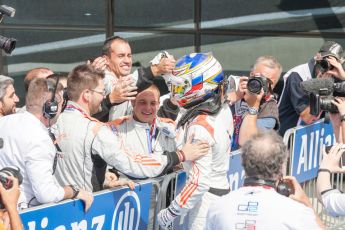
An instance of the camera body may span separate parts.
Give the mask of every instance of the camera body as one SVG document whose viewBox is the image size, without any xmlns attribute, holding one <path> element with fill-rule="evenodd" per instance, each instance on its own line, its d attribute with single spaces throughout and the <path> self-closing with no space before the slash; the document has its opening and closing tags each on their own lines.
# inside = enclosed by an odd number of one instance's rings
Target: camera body
<svg viewBox="0 0 345 230">
<path fill-rule="evenodd" d="M 5 53 L 10 54 L 15 49 L 16 43 L 17 40 L 13 38 L 8 38 L 0 35 L 0 49 L 4 50 Z M 15 9 L 9 6 L 5 5 L 0 5 L 0 22 L 1 24 L 4 15 L 6 15 L 10 17 L 14 17 L 15 13 Z"/>
<path fill-rule="evenodd" d="M 310 114 L 315 116 L 319 115 L 321 111 L 324 111 L 332 113 L 338 113 L 338 107 L 330 102 L 336 97 L 345 97 L 345 81 L 341 81 L 328 77 L 326 78 L 320 78 L 312 79 L 305 81 L 301 82 L 301 86 L 304 91 L 309 94 Z"/>
<path fill-rule="evenodd" d="M 336 106 L 330 102 L 334 99 L 334 96 L 332 95 L 325 95 L 325 94 L 322 89 L 319 92 L 319 94 L 310 93 L 309 98 L 310 110 L 310 114 L 316 116 L 322 111 L 327 111 L 331 113 L 337 113 L 339 112 L 337 106 Z"/>
<path fill-rule="evenodd" d="M 266 186 L 274 188 L 278 193 L 284 196 L 289 197 L 290 195 L 295 193 L 294 187 L 291 181 L 284 179 L 280 179 L 276 185 L 276 181 L 272 180 L 268 180 L 255 177 L 248 177 L 246 178 L 245 178 L 243 186 Z"/>
<path fill-rule="evenodd" d="M 257 76 L 252 76 L 248 78 L 247 87 L 248 91 L 255 94 L 260 94 L 260 93 L 262 89 L 264 90 L 264 94 L 265 96 L 269 94 L 270 92 L 270 86 L 271 82 L 270 79 L 269 79 L 262 75 L 255 75 Z"/>
<path fill-rule="evenodd" d="M 324 73 L 328 71 L 333 69 L 334 67 L 334 66 L 330 64 L 328 60 L 326 58 L 322 58 L 324 59 L 318 60 L 316 61 L 316 65 L 321 72 L 322 73 Z"/>
<path fill-rule="evenodd" d="M 23 180 L 23 178 L 20 172 L 20 169 L 16 167 L 5 167 L 0 170 L 0 181 L 5 189 L 11 189 L 13 185 L 13 183 L 12 179 L 8 178 L 11 176 L 14 177 L 18 179 L 18 183 L 21 184 Z"/>
</svg>

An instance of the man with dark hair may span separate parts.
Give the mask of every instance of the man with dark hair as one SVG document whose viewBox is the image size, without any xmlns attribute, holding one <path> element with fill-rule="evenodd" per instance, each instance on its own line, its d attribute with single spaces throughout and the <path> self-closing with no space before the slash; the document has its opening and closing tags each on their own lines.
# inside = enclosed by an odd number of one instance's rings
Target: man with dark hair
<svg viewBox="0 0 345 230">
<path fill-rule="evenodd" d="M 280 182 L 286 169 L 286 164 L 288 153 L 287 149 L 281 137 L 275 131 L 268 131 L 263 133 L 259 133 L 253 136 L 250 140 L 246 142 L 242 148 L 242 163 L 246 176 L 242 187 L 222 197 L 211 205 L 207 217 L 207 224 L 206 229 L 274 229 L 325 229 L 320 219 L 314 211 L 308 198 L 295 178 L 291 176 L 284 177 L 283 184 Z M 284 193 L 290 197 L 282 195 L 281 186 L 284 186 Z"/>
<path fill-rule="evenodd" d="M 14 81 L 12 78 L 2 75 L 0 75 L 0 117 L 15 113 L 16 111 L 16 103 L 18 103 L 19 99 L 15 92 L 14 85 L 13 87 Z"/>
<path fill-rule="evenodd" d="M 52 80 L 48 80 L 40 78 L 35 78 L 30 84 L 26 98 L 27 111 L 3 117 L 0 121 L 0 135 L 4 144 L 0 151 L 0 167 L 13 166 L 19 167 L 20 171 L 23 175 L 23 183 L 20 185 L 21 193 L 18 203 L 18 208 L 22 209 L 41 204 L 56 202 L 70 198 L 77 198 L 84 201 L 86 210 L 90 207 L 93 201 L 92 194 L 83 190 L 77 190 L 71 183 L 64 186 L 60 186 L 54 176 L 54 160 L 56 156 L 56 150 L 47 128 L 54 124 L 58 118 L 60 113 L 62 101 L 62 89 L 61 85 L 56 86 L 56 82 Z"/>
<path fill-rule="evenodd" d="M 56 172 L 56 176 L 60 184 L 75 184 L 79 187 L 91 191 L 99 189 L 92 182 L 92 176 L 97 176 L 97 181 L 102 185 L 104 178 L 105 168 L 107 164 L 115 168 L 119 171 L 127 175 L 140 178 L 153 177 L 165 174 L 165 172 L 177 164 L 184 160 L 192 160 L 206 153 L 208 149 L 208 145 L 204 143 L 196 144 L 188 143 L 184 153 L 180 151 L 174 152 L 169 152 L 165 155 L 143 156 L 139 153 L 126 151 L 121 141 L 112 131 L 108 126 L 91 117 L 94 114 L 100 110 L 101 103 L 105 96 L 105 87 L 103 81 L 104 73 L 96 69 L 90 65 L 80 65 L 73 69 L 68 78 L 67 86 L 67 90 L 69 101 L 64 111 L 59 118 L 56 128 L 54 132 L 63 156 L 58 161 Z M 96 174 L 92 170 L 97 170 Z"/>
<path fill-rule="evenodd" d="M 93 66 L 97 68 L 105 71 L 105 77 L 104 81 L 106 93 L 106 97 L 104 102 L 102 105 L 102 112 L 93 116 L 102 121 L 111 121 L 123 116 L 128 115 L 132 112 L 132 107 L 130 101 L 135 99 L 135 95 L 148 87 L 156 81 L 155 77 L 160 76 L 165 73 L 171 72 L 175 64 L 175 60 L 171 57 L 162 58 L 158 64 L 150 66 L 146 68 L 141 67 L 132 74 L 131 75 L 132 63 L 132 53 L 130 45 L 126 39 L 118 36 L 113 36 L 106 39 L 102 49 L 102 56 L 95 59 L 92 63 Z"/>
</svg>

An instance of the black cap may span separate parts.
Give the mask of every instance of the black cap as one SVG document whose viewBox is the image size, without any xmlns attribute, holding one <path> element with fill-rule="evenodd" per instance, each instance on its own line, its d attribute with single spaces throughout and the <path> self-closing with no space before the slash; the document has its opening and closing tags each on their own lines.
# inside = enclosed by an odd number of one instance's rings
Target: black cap
<svg viewBox="0 0 345 230">
<path fill-rule="evenodd" d="M 338 60 L 342 60 L 343 58 L 343 49 L 341 45 L 333 41 L 326 41 L 322 46 L 319 51 L 319 54 L 320 52 L 322 58 L 328 56 L 332 56 L 338 59 Z"/>
</svg>

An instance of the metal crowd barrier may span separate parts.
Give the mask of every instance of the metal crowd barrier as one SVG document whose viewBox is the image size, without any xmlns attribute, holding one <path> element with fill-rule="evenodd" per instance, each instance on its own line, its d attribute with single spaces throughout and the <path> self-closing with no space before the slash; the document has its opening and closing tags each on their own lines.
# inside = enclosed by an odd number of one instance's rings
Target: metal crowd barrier
<svg viewBox="0 0 345 230">
<path fill-rule="evenodd" d="M 160 178 L 141 181 L 137 184 L 134 191 L 124 188 L 105 190 L 94 193 L 94 203 L 88 212 L 84 214 L 83 207 L 83 203 L 79 200 L 69 200 L 56 204 L 44 205 L 24 210 L 20 213 L 25 229 L 29 230 L 46 229 L 62 230 L 67 229 L 77 230 L 96 229 L 126 230 L 131 229 L 151 229 L 158 230 L 160 229 L 157 222 L 157 215 L 159 211 L 167 206 L 183 188 L 186 178 L 185 172 L 181 171 L 177 171 Z M 314 208 L 326 225 L 328 229 L 334 230 L 339 229 L 345 229 L 345 218 L 328 216 L 322 205 L 318 201 L 316 195 L 316 182 L 317 172 L 320 161 L 320 150 L 325 145 L 331 145 L 335 143 L 335 139 L 331 125 L 320 121 L 311 125 L 303 127 L 298 127 L 288 130 L 284 137 L 284 142 L 288 145 L 290 153 L 288 164 L 287 174 L 295 176 L 306 192 Z M 244 171 L 241 165 L 241 150 L 231 152 L 228 176 L 232 191 L 243 185 Z M 180 230 L 187 229 L 188 217 L 184 215 L 173 222 L 173 229 Z M 344 191 L 344 179 L 342 174 L 333 174 L 332 181 L 334 187 Z"/>
<path fill-rule="evenodd" d="M 324 145 L 328 146 L 333 145 L 336 141 L 331 124 L 325 123 L 321 120 L 313 124 L 306 126 L 296 127 L 288 130 L 284 136 L 284 143 L 288 146 L 290 154 L 289 161 L 289 166 L 286 174 L 295 176 L 297 180 L 301 183 L 302 187 L 308 196 L 312 204 L 314 209 L 321 219 L 326 225 L 327 229 L 336 230 L 345 229 L 345 217 L 335 217 L 328 215 L 323 206 L 317 199 L 317 189 L 316 184 L 317 176 L 317 172 L 321 158 L 321 153 Z M 334 188 L 344 191 L 343 174 L 333 174 L 332 176 L 331 183 Z"/>
</svg>

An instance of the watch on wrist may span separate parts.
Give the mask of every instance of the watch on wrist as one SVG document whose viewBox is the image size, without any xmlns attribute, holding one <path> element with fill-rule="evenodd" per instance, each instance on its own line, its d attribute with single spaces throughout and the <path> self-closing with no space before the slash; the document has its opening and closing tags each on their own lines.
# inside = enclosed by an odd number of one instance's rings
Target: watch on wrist
<svg viewBox="0 0 345 230">
<path fill-rule="evenodd" d="M 73 194 L 71 198 L 71 199 L 75 199 L 78 195 L 80 191 L 75 185 L 69 185 L 71 188 L 73 192 Z"/>
<path fill-rule="evenodd" d="M 257 109 L 253 107 L 248 107 L 248 113 L 251 115 L 257 115 L 258 113 L 258 109 Z"/>
</svg>

